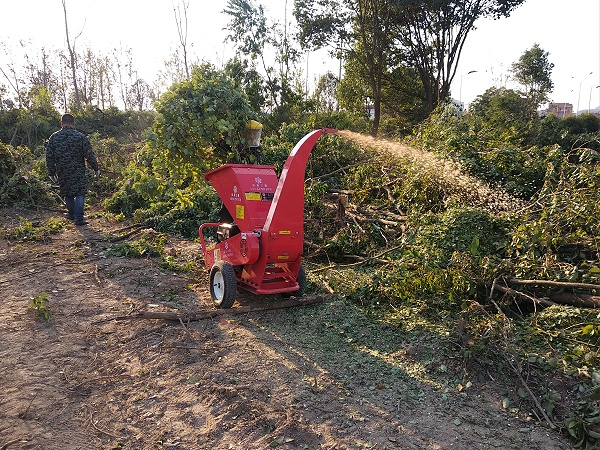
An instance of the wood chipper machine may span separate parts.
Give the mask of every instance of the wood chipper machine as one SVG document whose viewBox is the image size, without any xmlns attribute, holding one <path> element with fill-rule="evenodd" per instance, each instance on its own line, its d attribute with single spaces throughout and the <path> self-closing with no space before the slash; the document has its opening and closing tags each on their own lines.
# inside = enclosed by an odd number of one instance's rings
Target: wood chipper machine
<svg viewBox="0 0 600 450">
<path fill-rule="evenodd" d="M 308 158 L 316 142 L 324 134 L 338 132 L 334 129 L 323 128 L 313 131 L 302 138 L 292 150 L 285 163 L 279 180 L 273 166 L 246 164 L 226 164 L 205 174 L 205 179 L 213 186 L 224 205 L 220 222 L 202 224 L 198 230 L 206 267 L 210 270 L 210 292 L 213 302 L 220 308 L 230 308 L 235 301 L 238 287 L 256 294 L 281 294 L 285 297 L 293 295 L 299 297 L 304 293 L 306 281 L 302 260 L 304 236 L 304 178 Z M 204 228 L 217 228 L 217 243 L 207 243 L 203 234 Z"/>
</svg>

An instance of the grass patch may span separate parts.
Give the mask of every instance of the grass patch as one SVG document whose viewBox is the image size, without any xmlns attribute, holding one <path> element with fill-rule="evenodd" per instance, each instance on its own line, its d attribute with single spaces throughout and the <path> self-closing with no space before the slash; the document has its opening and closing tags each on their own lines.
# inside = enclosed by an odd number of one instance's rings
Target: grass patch
<svg viewBox="0 0 600 450">
<path fill-rule="evenodd" d="M 42 292 L 39 294 L 34 296 L 30 301 L 29 305 L 28 310 L 33 312 L 36 316 L 46 321 L 50 319 L 51 314 L 49 309 L 48 294 L 47 292 Z"/>
<path fill-rule="evenodd" d="M 35 221 L 35 222 L 25 217 L 19 216 L 19 225 L 11 229 L 5 227 L 5 228 L 0 229 L 0 235 L 6 239 L 13 239 L 22 242 L 26 241 L 43 242 L 47 242 L 51 240 L 51 235 L 61 233 L 65 226 L 65 220 L 58 218 L 51 218 L 43 222 Z"/>
<path fill-rule="evenodd" d="M 106 255 L 112 256 L 137 258 L 148 257 L 154 257 L 159 256 L 163 253 L 164 247 L 164 243 L 166 240 L 166 236 L 162 236 L 155 241 L 151 241 L 144 238 L 128 242 L 122 242 L 109 245 L 105 251 Z"/>
</svg>

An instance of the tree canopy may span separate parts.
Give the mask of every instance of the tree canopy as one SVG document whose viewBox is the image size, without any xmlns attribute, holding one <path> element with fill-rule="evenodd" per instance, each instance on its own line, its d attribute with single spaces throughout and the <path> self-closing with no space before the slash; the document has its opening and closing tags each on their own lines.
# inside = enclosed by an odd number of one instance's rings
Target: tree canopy
<svg viewBox="0 0 600 450">
<path fill-rule="evenodd" d="M 469 32 L 473 30 L 478 19 L 506 17 L 525 0 L 472 0 L 459 2 L 446 0 L 421 1 L 415 0 L 296 0 L 294 12 L 300 27 L 299 39 L 305 47 L 314 49 L 329 46 L 341 47 L 344 42 L 346 52 L 366 66 L 375 114 L 372 133 L 376 135 L 379 121 L 378 109 L 382 94 L 382 79 L 385 73 L 400 67 L 415 68 L 422 83 L 422 99 L 430 113 L 449 97 L 451 84 L 455 74 L 461 52 Z"/>
<path fill-rule="evenodd" d="M 553 83 L 551 79 L 551 75 L 554 64 L 549 61 L 549 53 L 545 51 L 536 43 L 532 48 L 525 51 L 521 56 L 518 61 L 512 64 L 511 70 L 516 80 L 525 87 L 525 93 L 530 101 L 532 112 L 535 112 L 540 105 L 547 100 L 554 87 Z"/>
<path fill-rule="evenodd" d="M 157 116 L 153 128 L 155 136 L 154 144 L 157 148 L 166 150 L 173 159 L 196 163 L 205 167 L 207 160 L 214 156 L 216 145 L 223 140 L 231 149 L 244 142 L 243 134 L 248 120 L 253 117 L 246 94 L 241 90 L 237 89 L 234 83 L 222 72 L 216 70 L 207 64 L 193 68 L 190 79 L 174 84 L 156 103 Z M 227 158 L 227 154 L 218 156 Z"/>
</svg>

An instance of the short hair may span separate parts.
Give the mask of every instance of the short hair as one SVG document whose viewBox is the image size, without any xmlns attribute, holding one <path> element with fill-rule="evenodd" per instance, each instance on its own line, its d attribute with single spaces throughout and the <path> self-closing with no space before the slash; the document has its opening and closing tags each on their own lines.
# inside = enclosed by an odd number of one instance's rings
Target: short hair
<svg viewBox="0 0 600 450">
<path fill-rule="evenodd" d="M 75 122 L 74 116 L 70 114 L 67 113 L 67 114 L 62 115 L 61 120 L 62 123 L 69 124 L 74 124 Z"/>
</svg>

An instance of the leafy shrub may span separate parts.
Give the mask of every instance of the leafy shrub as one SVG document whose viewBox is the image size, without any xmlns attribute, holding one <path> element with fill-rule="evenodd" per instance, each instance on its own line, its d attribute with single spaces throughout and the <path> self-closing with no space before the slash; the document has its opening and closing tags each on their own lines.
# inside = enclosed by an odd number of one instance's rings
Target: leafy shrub
<svg viewBox="0 0 600 450">
<path fill-rule="evenodd" d="M 50 192 L 48 183 L 42 180 L 47 174 L 44 164 L 39 164 L 31 150 L 26 147 L 19 147 L 15 148 L 9 145 L 0 143 L 0 205 L 11 205 L 17 203 L 28 205 L 49 205 L 55 203 L 55 200 Z"/>
<path fill-rule="evenodd" d="M 542 278 L 566 281 L 580 281 L 597 282 L 599 233 L 598 224 L 598 155 L 595 151 L 583 149 L 577 155 L 577 163 L 569 163 L 569 156 L 563 154 L 559 164 L 549 165 L 545 176 L 544 187 L 532 200 L 531 208 L 526 211 L 521 218 L 521 224 L 513 230 L 508 253 L 513 257 L 516 274 L 523 277 Z"/>
<path fill-rule="evenodd" d="M 135 212 L 134 219 L 161 232 L 169 232 L 179 236 L 193 239 L 198 236 L 198 228 L 202 223 L 218 221 L 218 213 L 221 207 L 221 203 L 212 187 L 205 185 L 187 189 L 178 193 L 178 195 L 161 201 L 155 201 L 146 209 L 140 209 Z"/>
<path fill-rule="evenodd" d="M 598 116 L 590 114 L 583 114 L 579 116 L 573 116 L 562 119 L 553 115 L 549 115 L 542 119 L 539 126 L 538 132 L 534 139 L 534 143 L 540 146 L 544 146 L 559 145 L 563 150 L 568 151 L 579 147 L 583 147 L 598 151 L 599 147 L 598 137 L 599 125 Z"/>
<path fill-rule="evenodd" d="M 210 167 L 212 156 L 217 156 L 223 160 L 234 160 L 237 146 L 245 143 L 244 134 L 248 120 L 255 115 L 250 109 L 248 99 L 244 92 L 236 88 L 235 84 L 222 72 L 217 71 L 207 64 L 193 68 L 191 79 L 174 84 L 156 103 L 157 115 L 153 125 L 154 136 L 151 147 L 166 151 L 169 158 L 175 162 L 190 162 L 204 168 Z"/>
<path fill-rule="evenodd" d="M 25 217 L 19 217 L 19 225 L 11 228 L 0 229 L 2 236 L 8 239 L 16 239 L 20 241 L 31 241 L 44 242 L 49 241 L 52 234 L 57 234 L 63 231 L 65 223 L 62 219 L 55 218 L 51 218 L 44 222 L 33 222 Z"/>
<path fill-rule="evenodd" d="M 154 111 L 133 111 L 133 110 L 121 111 L 115 106 L 104 109 L 89 105 L 74 113 L 77 129 L 87 135 L 91 135 L 97 133 L 99 139 L 106 139 L 110 138 L 120 140 L 133 141 L 137 141 L 141 140 L 143 133 L 151 126 L 156 114 Z M 57 128 L 58 126 L 58 117 L 57 115 Z"/>
<path fill-rule="evenodd" d="M 492 216 L 488 211 L 474 208 L 452 208 L 441 214 L 429 214 L 410 217 L 413 231 L 406 239 L 414 245 L 424 250 L 430 250 L 439 255 L 440 261 L 443 264 L 450 260 L 454 252 L 467 252 L 474 257 L 500 254 L 505 247 L 510 223 L 505 219 Z"/>
<path fill-rule="evenodd" d="M 155 242 L 149 241 L 144 238 L 129 242 L 124 242 L 112 244 L 107 248 L 106 253 L 108 255 L 123 257 L 130 257 L 135 258 L 159 256 L 161 255 L 165 239 L 164 237 Z"/>
</svg>

